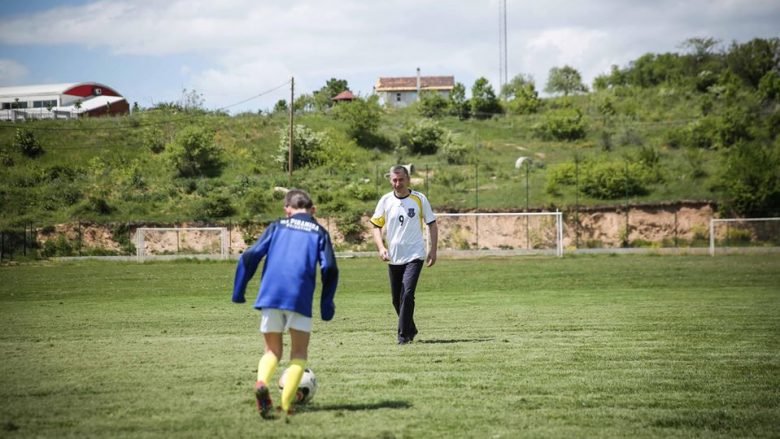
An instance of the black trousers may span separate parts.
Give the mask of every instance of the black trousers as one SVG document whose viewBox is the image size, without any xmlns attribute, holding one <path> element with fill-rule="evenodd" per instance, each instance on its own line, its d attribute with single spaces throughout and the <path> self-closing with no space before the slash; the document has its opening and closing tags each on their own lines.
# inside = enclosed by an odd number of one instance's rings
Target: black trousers
<svg viewBox="0 0 780 439">
<path fill-rule="evenodd" d="M 416 260 L 402 265 L 388 265 L 392 298 L 392 302 L 398 316 L 398 340 L 404 342 L 411 341 L 417 333 L 417 329 L 414 321 L 415 299 L 415 292 L 417 284 L 423 265 L 423 260 Z"/>
</svg>

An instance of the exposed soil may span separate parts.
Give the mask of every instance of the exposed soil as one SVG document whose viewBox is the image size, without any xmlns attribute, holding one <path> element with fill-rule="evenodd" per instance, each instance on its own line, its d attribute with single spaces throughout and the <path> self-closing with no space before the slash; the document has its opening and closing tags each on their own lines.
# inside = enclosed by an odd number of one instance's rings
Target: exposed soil
<svg viewBox="0 0 780 439">
<path fill-rule="evenodd" d="M 687 242 L 708 237 L 710 220 L 716 212 L 713 204 L 705 202 L 681 202 L 671 204 L 640 206 L 631 206 L 627 216 L 624 209 L 612 207 L 583 209 L 579 212 L 569 211 L 564 214 L 563 239 L 565 247 L 619 247 L 625 242 L 628 223 L 628 242 L 649 245 L 673 245 L 678 242 Z M 553 216 L 518 217 L 514 216 L 462 217 L 438 216 L 440 249 L 503 249 L 554 248 L 556 230 Z M 144 254 L 203 253 L 219 253 L 219 233 L 199 231 L 168 231 L 144 234 Z M 79 242 L 80 249 L 99 249 L 120 252 L 122 248 L 110 228 L 102 224 L 60 224 L 52 230 L 38 232 L 38 243 L 63 236 L 72 242 Z M 335 220 L 328 218 L 317 219 L 330 233 L 334 243 L 340 248 L 366 249 L 373 250 L 369 219 L 364 217 L 365 232 L 356 240 L 347 243 Z M 229 253 L 240 254 L 259 237 L 262 229 L 256 226 L 249 230 L 232 224 L 228 229 Z M 154 225 L 129 226 L 129 238 L 136 246 L 135 231 L 137 227 L 154 227 Z M 178 227 L 194 226 L 180 223 Z"/>
</svg>

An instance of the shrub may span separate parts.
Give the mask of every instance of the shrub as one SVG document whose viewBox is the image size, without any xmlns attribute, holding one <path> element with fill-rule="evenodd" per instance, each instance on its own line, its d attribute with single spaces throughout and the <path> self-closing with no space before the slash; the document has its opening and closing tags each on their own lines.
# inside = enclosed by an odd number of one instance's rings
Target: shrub
<svg viewBox="0 0 780 439">
<path fill-rule="evenodd" d="M 595 198 L 606 199 L 618 199 L 625 196 L 642 195 L 647 193 L 646 183 L 648 179 L 647 170 L 639 164 L 630 162 L 627 166 L 624 162 L 604 162 L 588 163 L 583 169 L 580 186 L 582 192 Z"/>
<path fill-rule="evenodd" d="M 716 132 L 720 145 L 727 147 L 731 146 L 742 140 L 749 140 L 751 136 L 749 131 L 750 125 L 749 116 L 745 110 L 737 107 L 729 107 L 719 119 Z"/>
<path fill-rule="evenodd" d="M 418 113 L 422 116 L 428 118 L 434 118 L 443 116 L 446 112 L 448 104 L 447 99 L 438 92 L 434 91 L 426 91 L 421 93 L 420 99 L 416 106 Z"/>
<path fill-rule="evenodd" d="M 293 169 L 320 165 L 325 157 L 323 153 L 330 141 L 328 137 L 325 133 L 313 131 L 305 126 L 294 124 L 293 141 Z M 280 164 L 283 170 L 288 170 L 289 164 L 289 129 L 283 128 L 279 130 L 280 138 L 275 161 Z"/>
<path fill-rule="evenodd" d="M 771 147 L 756 143 L 740 142 L 731 149 L 724 155 L 723 166 L 720 178 L 728 199 L 728 206 L 738 214 L 759 216 L 766 215 L 775 215 L 780 213 L 780 174 L 780 150 L 777 146 Z"/>
<path fill-rule="evenodd" d="M 459 165 L 468 163 L 471 152 L 473 149 L 467 146 L 457 143 L 449 142 L 442 146 L 442 155 L 448 164 Z"/>
<path fill-rule="evenodd" d="M 563 163 L 551 167 L 547 175 L 545 190 L 549 193 L 554 195 L 560 193 L 560 186 L 565 185 L 576 185 L 576 163 Z"/>
<path fill-rule="evenodd" d="M 222 149 L 214 143 L 214 133 L 204 128 L 193 126 L 188 126 L 178 132 L 173 143 L 168 148 L 168 158 L 179 177 L 214 176 L 218 175 L 223 164 L 222 159 Z"/>
<path fill-rule="evenodd" d="M 381 108 L 378 103 L 378 96 L 373 96 L 367 99 L 357 99 L 334 106 L 332 113 L 336 119 L 347 123 L 347 134 L 352 138 L 360 145 L 365 147 L 372 146 L 371 141 L 375 138 L 381 119 Z"/>
<path fill-rule="evenodd" d="M 110 215 L 114 210 L 113 206 L 111 206 L 105 194 L 90 194 L 83 202 L 76 206 L 75 211 L 76 215 L 82 215 L 87 217 L 91 217 L 95 214 L 100 215 Z"/>
<path fill-rule="evenodd" d="M 24 129 L 17 129 L 14 138 L 14 147 L 27 157 L 34 158 L 44 153 L 44 151 L 42 147 L 32 131 Z"/>
<path fill-rule="evenodd" d="M 195 219 L 200 220 L 208 220 L 220 218 L 225 218 L 234 215 L 236 211 L 231 202 L 230 198 L 224 195 L 210 195 L 196 203 L 194 215 Z"/>
<path fill-rule="evenodd" d="M 141 140 L 144 147 L 150 150 L 153 154 L 158 154 L 164 151 L 165 147 L 166 141 L 164 133 L 160 129 L 155 127 L 144 129 L 141 135 Z"/>
<path fill-rule="evenodd" d="M 405 147 L 413 154 L 435 154 L 439 148 L 449 142 L 449 133 L 434 121 L 426 119 L 423 119 L 410 126 L 401 134 L 400 141 L 401 146 Z"/>
<path fill-rule="evenodd" d="M 259 215 L 267 213 L 274 201 L 273 195 L 267 190 L 255 189 L 248 192 L 244 198 L 244 205 L 247 211 L 251 215 Z"/>
<path fill-rule="evenodd" d="M 582 119 L 582 112 L 578 109 L 565 108 L 552 111 L 548 113 L 542 122 L 534 127 L 534 131 L 537 136 L 544 140 L 548 140 L 571 141 L 583 138 L 585 137 L 585 125 Z"/>
</svg>

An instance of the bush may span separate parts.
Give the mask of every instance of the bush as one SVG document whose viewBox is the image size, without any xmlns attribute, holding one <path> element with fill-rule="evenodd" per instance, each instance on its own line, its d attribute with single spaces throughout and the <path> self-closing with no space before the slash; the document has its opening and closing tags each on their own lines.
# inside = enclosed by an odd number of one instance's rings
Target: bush
<svg viewBox="0 0 780 439">
<path fill-rule="evenodd" d="M 431 118 L 442 117 L 446 112 L 448 105 L 447 99 L 438 92 L 434 91 L 426 91 L 421 93 L 420 100 L 416 104 L 417 111 L 422 117 Z"/>
<path fill-rule="evenodd" d="M 76 206 L 75 210 L 75 214 L 90 217 L 95 214 L 100 215 L 110 215 L 114 210 L 113 206 L 110 205 L 106 196 L 99 194 L 90 194 L 82 203 Z"/>
<path fill-rule="evenodd" d="M 646 185 L 649 178 L 647 170 L 639 163 L 630 163 L 626 166 L 624 162 L 616 162 L 604 162 L 588 163 L 583 167 L 580 186 L 580 190 L 584 193 L 595 198 L 606 199 L 618 199 L 625 196 L 643 195 L 647 193 Z"/>
<path fill-rule="evenodd" d="M 356 99 L 350 102 L 346 102 L 334 106 L 332 113 L 336 119 L 347 123 L 347 135 L 352 138 L 360 145 L 366 147 L 374 146 L 370 143 L 375 137 L 381 121 L 381 108 L 378 103 L 378 96 L 373 96 L 365 100 L 363 99 Z"/>
<path fill-rule="evenodd" d="M 547 193 L 555 195 L 560 194 L 560 186 L 564 185 L 568 186 L 576 184 L 576 163 L 563 163 L 551 167 L 548 173 L 545 188 Z"/>
<path fill-rule="evenodd" d="M 320 165 L 323 161 L 325 157 L 324 151 L 330 141 L 327 135 L 322 132 L 316 132 L 310 129 L 305 126 L 294 124 L 293 143 L 293 168 L 296 169 Z M 275 161 L 280 164 L 282 169 L 286 171 L 289 169 L 289 131 L 286 127 L 279 130 L 280 138 Z"/>
<path fill-rule="evenodd" d="M 442 155 L 448 164 L 457 165 L 465 164 L 469 162 L 469 158 L 473 149 L 465 145 L 449 142 L 442 146 Z"/>
<path fill-rule="evenodd" d="M 24 129 L 17 129 L 14 138 L 14 147 L 27 157 L 34 158 L 44 153 L 44 151 L 42 147 L 32 131 Z"/>
<path fill-rule="evenodd" d="M 218 175 L 223 164 L 222 159 L 222 149 L 214 143 L 214 133 L 204 128 L 193 126 L 188 126 L 178 132 L 173 143 L 168 148 L 168 158 L 179 177 L 214 176 Z"/>
<path fill-rule="evenodd" d="M 230 217 L 236 213 L 236 211 L 231 202 L 230 198 L 224 195 L 212 195 L 200 200 L 195 207 L 194 218 L 198 220 L 207 220 Z"/>
<path fill-rule="evenodd" d="M 585 137 L 585 125 L 582 119 L 582 112 L 578 109 L 565 108 L 552 111 L 548 113 L 543 121 L 534 127 L 534 131 L 537 136 L 544 140 L 548 140 L 571 141 L 583 138 Z"/>
<path fill-rule="evenodd" d="M 777 145 L 770 147 L 755 143 L 741 142 L 728 151 L 723 160 L 723 168 L 720 177 L 728 199 L 727 205 L 738 214 L 749 216 L 772 216 L 780 214 L 780 158 L 780 149 Z"/>
<path fill-rule="evenodd" d="M 166 142 L 164 133 L 160 129 L 155 127 L 151 127 L 143 130 L 141 137 L 141 141 L 144 147 L 150 150 L 153 154 L 158 154 L 164 151 Z"/>
<path fill-rule="evenodd" d="M 439 148 L 443 146 L 449 142 L 449 133 L 443 128 L 438 125 L 434 120 L 423 119 L 410 126 L 401 134 L 400 141 L 401 146 L 405 147 L 413 154 L 435 154 Z"/>
<path fill-rule="evenodd" d="M 271 194 L 268 190 L 256 189 L 248 192 L 244 198 L 244 205 L 247 212 L 251 215 L 259 215 L 266 214 L 271 209 L 274 202 L 273 194 Z"/>
</svg>

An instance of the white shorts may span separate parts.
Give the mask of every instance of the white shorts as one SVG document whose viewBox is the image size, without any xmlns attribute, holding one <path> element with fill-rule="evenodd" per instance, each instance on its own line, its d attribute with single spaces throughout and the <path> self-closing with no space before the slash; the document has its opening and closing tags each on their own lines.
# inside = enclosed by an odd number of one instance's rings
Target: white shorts
<svg viewBox="0 0 780 439">
<path fill-rule="evenodd" d="M 270 308 L 262 308 L 261 313 L 260 333 L 282 333 L 289 329 L 293 329 L 305 332 L 311 332 L 312 324 L 312 319 L 301 314 L 293 311 Z"/>
</svg>

